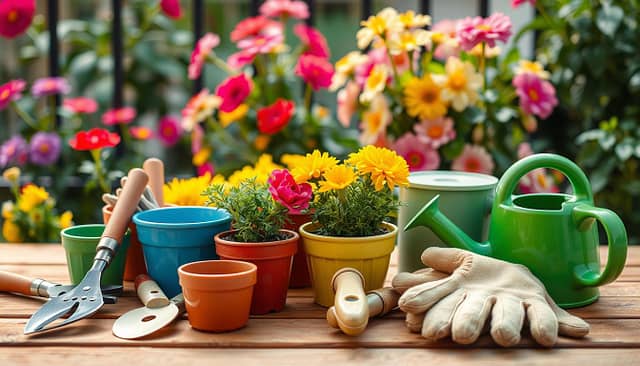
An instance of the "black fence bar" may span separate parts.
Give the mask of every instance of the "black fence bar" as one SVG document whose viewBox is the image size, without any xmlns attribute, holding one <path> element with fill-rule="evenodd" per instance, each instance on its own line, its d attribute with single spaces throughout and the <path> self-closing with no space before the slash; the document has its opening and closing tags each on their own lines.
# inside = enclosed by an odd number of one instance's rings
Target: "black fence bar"
<svg viewBox="0 0 640 366">
<path fill-rule="evenodd" d="M 58 0 L 47 0 L 47 21 L 49 33 L 49 76 L 56 77 L 60 75 L 59 66 L 59 51 L 57 27 L 58 23 Z M 55 126 L 59 127 L 61 123 L 61 118 L 57 111 L 61 103 L 61 96 L 57 94 L 53 96 L 54 103 L 54 107 L 56 111 L 55 116 Z"/>
<path fill-rule="evenodd" d="M 249 11 L 251 16 L 255 16 L 258 15 L 259 11 L 259 8 L 261 4 L 261 0 L 250 0 L 249 7 Z"/>
<path fill-rule="evenodd" d="M 478 12 L 481 17 L 487 17 L 489 14 L 490 5 L 490 1 L 488 0 L 479 0 L 479 5 Z"/>
<path fill-rule="evenodd" d="M 315 15 L 316 11 L 315 6 L 315 0 L 306 0 L 307 6 L 308 4 L 309 13 L 309 17 L 306 21 L 307 24 L 310 25 L 314 25 L 315 21 Z"/>
<path fill-rule="evenodd" d="M 366 19 L 371 15 L 373 14 L 372 0 L 362 0 L 361 3 L 361 19 Z"/>
<path fill-rule="evenodd" d="M 419 3 L 419 12 L 422 14 L 426 14 L 431 15 L 432 9 L 431 0 L 420 0 Z"/>
<path fill-rule="evenodd" d="M 113 80 L 112 103 L 112 108 L 123 108 L 124 71 L 123 66 L 123 44 L 122 21 L 122 14 L 121 10 L 122 6 L 122 0 L 112 0 L 112 35 L 111 40 L 113 67 Z M 116 157 L 123 157 L 126 148 L 125 145 L 125 140 L 123 139 L 116 149 Z M 118 124 L 118 128 L 121 135 L 124 133 L 125 126 L 122 124 Z"/>
<path fill-rule="evenodd" d="M 193 0 L 192 14 L 193 32 L 193 36 L 194 46 L 203 35 L 204 23 L 204 7 L 203 0 Z M 202 73 L 197 79 L 193 81 L 193 95 L 197 94 L 203 87 L 203 77 Z"/>
</svg>

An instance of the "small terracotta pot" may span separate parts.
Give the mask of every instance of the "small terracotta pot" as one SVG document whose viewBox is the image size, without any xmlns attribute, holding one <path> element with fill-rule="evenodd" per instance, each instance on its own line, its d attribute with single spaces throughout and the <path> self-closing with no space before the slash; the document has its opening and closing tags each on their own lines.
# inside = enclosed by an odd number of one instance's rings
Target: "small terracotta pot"
<svg viewBox="0 0 640 366">
<path fill-rule="evenodd" d="M 312 286 L 307 264 L 307 257 L 302 240 L 299 237 L 297 247 L 297 251 L 293 259 L 290 282 L 289 283 L 289 288 L 303 288 Z M 300 226 L 312 220 L 310 214 L 288 214 L 288 216 L 291 221 L 285 225 L 285 229 L 291 230 L 299 233 L 298 230 Z"/>
<path fill-rule="evenodd" d="M 123 279 L 127 281 L 133 281 L 140 274 L 147 274 L 147 270 L 141 244 L 138 238 L 136 226 L 131 220 L 128 227 L 131 233 L 129 247 L 127 251 Z M 109 205 L 102 206 L 103 221 L 106 226 L 111 216 L 113 207 Z"/>
<path fill-rule="evenodd" d="M 240 261 L 220 260 L 209 260 L 184 264 L 178 268 L 179 281 L 182 288 L 189 322 L 194 329 L 215 332 L 231 331 L 245 326 L 248 320 L 254 286 L 256 282 L 257 268 L 254 264 Z"/>
<path fill-rule="evenodd" d="M 257 281 L 251 307 L 251 314 L 257 315 L 281 311 L 285 305 L 291 270 L 292 258 L 297 250 L 299 236 L 296 232 L 289 230 L 280 230 L 283 234 L 288 235 L 287 239 L 272 242 L 248 243 L 231 241 L 227 239 L 236 231 L 232 230 L 220 233 L 215 236 L 216 250 L 221 259 L 230 259 L 251 262 L 257 266 Z"/>
</svg>

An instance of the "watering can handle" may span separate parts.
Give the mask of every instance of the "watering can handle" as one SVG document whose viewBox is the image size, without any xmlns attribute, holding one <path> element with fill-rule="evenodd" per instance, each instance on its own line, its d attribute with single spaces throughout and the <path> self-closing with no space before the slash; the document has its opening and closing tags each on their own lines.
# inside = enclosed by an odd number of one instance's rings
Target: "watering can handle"
<svg viewBox="0 0 640 366">
<path fill-rule="evenodd" d="M 518 183 L 521 178 L 528 173 L 536 169 L 543 168 L 552 168 L 557 170 L 564 174 L 568 179 L 573 187 L 574 195 L 578 201 L 594 202 L 589 182 L 585 174 L 575 163 L 568 159 L 559 155 L 546 153 L 531 155 L 520 160 L 508 168 L 498 183 L 496 189 L 496 193 L 495 204 L 511 204 L 512 194 Z"/>
<path fill-rule="evenodd" d="M 575 273 L 577 281 L 584 286 L 601 286 L 612 282 L 617 278 L 624 268 L 627 254 L 627 237 L 624 225 L 620 218 L 613 211 L 602 208 L 594 207 L 588 204 L 580 204 L 573 207 L 573 217 L 576 224 L 580 230 L 587 230 L 591 229 L 594 219 L 599 221 L 606 232 L 608 243 L 608 255 L 607 262 L 601 273 L 588 267 L 583 265 L 576 268 Z"/>
</svg>

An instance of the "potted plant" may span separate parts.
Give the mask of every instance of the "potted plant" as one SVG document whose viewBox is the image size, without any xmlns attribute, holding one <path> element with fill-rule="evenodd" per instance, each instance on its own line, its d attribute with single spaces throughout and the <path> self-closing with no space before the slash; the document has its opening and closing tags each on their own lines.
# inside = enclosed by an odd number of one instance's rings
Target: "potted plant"
<svg viewBox="0 0 640 366">
<path fill-rule="evenodd" d="M 408 184 L 409 169 L 405 160 L 390 149 L 367 145 L 341 163 L 329 154 L 316 151 L 292 162 L 292 174 L 298 183 L 314 183 L 317 189 L 309 208 L 313 211 L 312 221 L 301 226 L 300 232 L 306 252 L 314 292 L 315 302 L 324 306 L 333 305 L 333 292 L 331 286 L 331 279 L 334 273 L 341 268 L 350 267 L 358 269 L 364 275 L 366 291 L 382 287 L 398 230 L 396 226 L 386 221 L 387 217 L 397 210 L 399 203 L 393 192 L 395 185 L 404 186 Z"/>
<path fill-rule="evenodd" d="M 220 233 L 215 236 L 216 250 L 221 259 L 228 259 L 252 262 L 257 266 L 257 281 L 251 307 L 251 314 L 262 314 L 282 310 L 285 304 L 293 257 L 296 252 L 299 236 L 297 232 L 284 229 L 289 210 L 293 208 L 299 210 L 307 208 L 312 195 L 312 190 L 310 184 L 297 184 L 288 170 L 273 170 L 266 184 L 258 182 L 255 177 L 244 180 L 237 185 L 215 184 L 207 188 L 203 194 L 209 197 L 206 204 L 225 209 L 232 215 L 232 230 Z"/>
</svg>

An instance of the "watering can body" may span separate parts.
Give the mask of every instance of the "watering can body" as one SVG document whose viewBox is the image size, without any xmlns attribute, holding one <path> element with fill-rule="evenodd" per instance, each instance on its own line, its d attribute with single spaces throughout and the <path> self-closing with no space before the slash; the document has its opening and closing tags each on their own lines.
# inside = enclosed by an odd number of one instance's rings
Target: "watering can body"
<svg viewBox="0 0 640 366">
<path fill-rule="evenodd" d="M 429 227 L 449 245 L 510 262 L 525 265 L 545 286 L 548 292 L 558 305 L 567 308 L 587 305 L 597 300 L 599 293 L 597 287 L 613 281 L 622 271 L 626 257 L 627 243 L 626 231 L 619 217 L 612 211 L 594 206 L 592 194 L 586 176 L 574 163 L 563 157 L 552 154 L 536 154 L 518 161 L 508 169 L 498 183 L 491 215 L 488 243 L 475 242 L 438 210 L 438 196 L 427 204 L 405 228 L 424 225 Z M 566 175 L 573 188 L 573 194 L 545 193 L 512 195 L 518 181 L 526 174 L 538 168 L 554 168 Z M 598 246 L 598 234 L 596 220 L 600 221 L 607 235 L 609 250 L 607 263 L 601 273 Z"/>
</svg>

